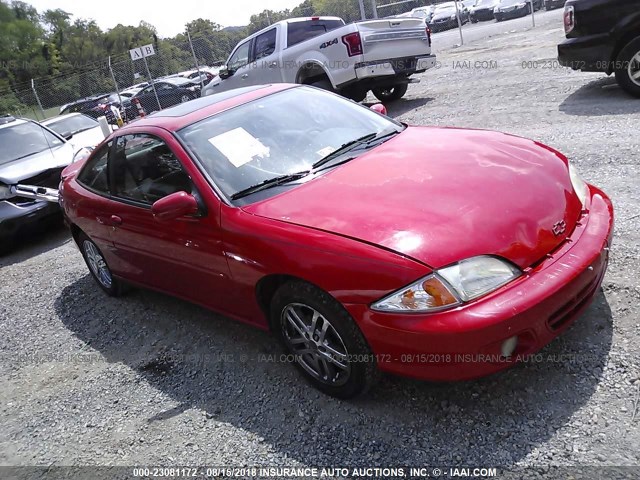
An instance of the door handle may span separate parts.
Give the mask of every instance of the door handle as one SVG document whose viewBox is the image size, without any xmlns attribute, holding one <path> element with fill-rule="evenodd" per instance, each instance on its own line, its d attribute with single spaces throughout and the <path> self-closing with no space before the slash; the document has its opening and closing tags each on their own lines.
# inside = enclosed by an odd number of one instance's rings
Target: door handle
<svg viewBox="0 0 640 480">
<path fill-rule="evenodd" d="M 241 78 L 244 79 L 248 78 L 248 74 L 246 73 L 242 75 Z"/>
<path fill-rule="evenodd" d="M 114 226 L 115 225 L 121 225 L 122 223 L 122 218 L 116 215 L 111 215 L 110 219 Z"/>
</svg>

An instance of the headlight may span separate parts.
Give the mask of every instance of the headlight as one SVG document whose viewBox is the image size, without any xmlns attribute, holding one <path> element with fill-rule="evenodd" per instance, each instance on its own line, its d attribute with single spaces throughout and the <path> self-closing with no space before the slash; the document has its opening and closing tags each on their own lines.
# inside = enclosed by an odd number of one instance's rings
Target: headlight
<svg viewBox="0 0 640 480">
<path fill-rule="evenodd" d="M 10 187 L 2 183 L 0 183 L 0 200 L 11 198 L 14 196 L 12 192 L 11 191 Z"/>
<path fill-rule="evenodd" d="M 518 277 L 521 273 L 519 269 L 507 262 L 497 258 L 489 256 L 480 256 L 467 259 L 462 261 L 457 264 L 438 270 L 438 274 L 444 278 L 455 290 L 463 301 L 468 301 L 479 297 L 493 291 L 514 279 Z"/>
<path fill-rule="evenodd" d="M 383 298 L 370 307 L 375 310 L 390 312 L 432 312 L 450 308 L 479 297 L 497 289 L 521 275 L 521 270 L 507 262 L 494 257 L 486 256 L 479 256 L 467 259 L 453 265 L 437 270 L 432 274 Z"/>
<path fill-rule="evenodd" d="M 587 183 L 584 181 L 572 163 L 569 163 L 569 172 L 572 185 L 576 194 L 585 208 L 586 202 L 588 196 L 589 190 Z"/>
<path fill-rule="evenodd" d="M 89 157 L 89 156 L 92 152 L 94 148 L 92 147 L 84 147 L 80 149 L 74 154 L 72 161 L 72 163 L 83 160 Z"/>
</svg>

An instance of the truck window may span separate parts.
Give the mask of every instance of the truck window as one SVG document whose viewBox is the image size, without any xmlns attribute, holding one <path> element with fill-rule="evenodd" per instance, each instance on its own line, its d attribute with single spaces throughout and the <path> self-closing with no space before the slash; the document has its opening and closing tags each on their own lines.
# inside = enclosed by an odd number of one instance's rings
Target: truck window
<svg viewBox="0 0 640 480">
<path fill-rule="evenodd" d="M 254 61 L 268 56 L 274 53 L 276 48 L 276 29 L 274 28 L 260 35 L 255 38 L 254 57 Z"/>
<path fill-rule="evenodd" d="M 235 71 L 249 63 L 249 53 L 250 41 L 246 41 L 246 42 L 239 46 L 234 53 L 230 58 L 228 62 L 227 68 L 231 71 Z"/>
<path fill-rule="evenodd" d="M 345 24 L 340 20 L 309 20 L 305 21 L 301 21 L 288 23 L 287 38 L 287 46 L 289 47 L 297 44 L 343 26 Z"/>
</svg>

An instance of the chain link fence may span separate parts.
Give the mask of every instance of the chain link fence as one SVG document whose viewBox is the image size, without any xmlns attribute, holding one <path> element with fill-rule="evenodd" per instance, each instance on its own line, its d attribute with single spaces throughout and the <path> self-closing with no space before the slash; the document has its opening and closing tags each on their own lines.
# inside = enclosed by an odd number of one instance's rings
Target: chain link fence
<svg viewBox="0 0 640 480">
<path fill-rule="evenodd" d="M 325 15 L 338 16 L 349 22 L 373 19 L 413 17 L 423 19 L 434 33 L 458 29 L 460 37 L 459 44 L 464 43 L 466 34 L 477 31 L 475 23 L 497 22 L 520 16 L 529 16 L 534 27 L 535 19 L 532 14 L 544 7 L 547 0 L 459 0 L 455 2 L 439 0 L 325 0 L 318 2 L 307 0 L 291 10 L 268 10 L 269 1 L 262 5 L 265 10 L 252 16 L 250 25 L 240 31 L 241 36 L 221 36 L 225 41 L 212 42 L 205 33 L 188 31 L 173 38 L 154 42 L 154 54 L 133 61 L 128 51 L 85 66 L 76 72 L 33 79 L 30 83 L 17 84 L 0 90 L 0 113 L 8 113 L 40 120 L 64 113 L 78 111 L 95 116 L 105 115 L 114 124 L 112 105 L 119 109 L 126 121 L 138 115 L 136 108 L 130 101 L 131 96 L 160 79 L 181 77 L 192 81 L 193 85 L 202 87 L 217 73 L 218 67 L 222 65 L 239 39 L 282 19 L 298 16 Z M 150 99 L 144 107 L 147 112 L 157 110 L 199 95 L 199 87 L 164 103 L 158 91 L 147 92 Z"/>
</svg>

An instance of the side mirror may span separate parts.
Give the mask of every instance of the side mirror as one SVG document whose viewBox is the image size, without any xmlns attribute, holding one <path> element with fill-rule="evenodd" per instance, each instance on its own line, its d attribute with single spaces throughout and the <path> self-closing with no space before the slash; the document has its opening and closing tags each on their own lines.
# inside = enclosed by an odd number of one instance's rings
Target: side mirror
<svg viewBox="0 0 640 480">
<path fill-rule="evenodd" d="M 387 115 L 387 111 L 386 107 L 382 104 L 380 103 L 376 103 L 370 107 L 371 110 L 376 112 L 382 115 Z"/>
<path fill-rule="evenodd" d="M 156 201 L 152 206 L 151 210 L 154 218 L 160 221 L 167 221 L 176 219 L 185 216 L 195 214 L 198 212 L 198 204 L 196 199 L 191 195 L 183 191 L 179 191 Z"/>
<path fill-rule="evenodd" d="M 234 72 L 227 67 L 228 66 L 224 66 L 219 70 L 218 74 L 221 79 L 225 79 L 230 77 L 233 73 Z"/>
</svg>

